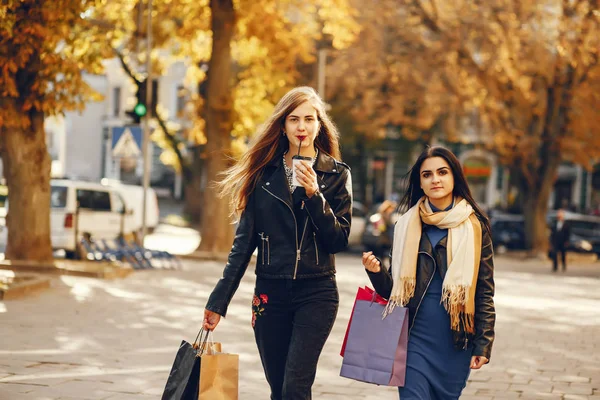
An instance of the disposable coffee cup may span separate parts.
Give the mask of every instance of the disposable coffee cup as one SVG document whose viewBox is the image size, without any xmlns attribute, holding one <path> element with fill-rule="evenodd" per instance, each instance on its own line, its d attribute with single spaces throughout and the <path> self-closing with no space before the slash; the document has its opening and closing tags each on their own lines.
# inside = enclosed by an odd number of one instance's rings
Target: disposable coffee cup
<svg viewBox="0 0 600 400">
<path fill-rule="evenodd" d="M 292 158 L 293 181 L 293 186 L 301 186 L 297 179 L 296 168 L 302 160 L 308 161 L 312 161 L 311 157 L 302 156 L 298 155 L 294 155 Z"/>
</svg>

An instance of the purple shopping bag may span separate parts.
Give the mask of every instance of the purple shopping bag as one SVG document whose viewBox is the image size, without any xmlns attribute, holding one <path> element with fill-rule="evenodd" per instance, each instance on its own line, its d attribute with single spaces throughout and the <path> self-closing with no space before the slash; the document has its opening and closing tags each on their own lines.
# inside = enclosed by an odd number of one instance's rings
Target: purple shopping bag
<svg viewBox="0 0 600 400">
<path fill-rule="evenodd" d="M 408 309 L 404 307 L 397 307 L 383 319 L 382 315 L 385 305 L 363 300 L 357 300 L 353 312 L 340 374 L 341 376 L 373 384 L 389 386 L 403 386 L 405 381 L 408 334 Z"/>
</svg>

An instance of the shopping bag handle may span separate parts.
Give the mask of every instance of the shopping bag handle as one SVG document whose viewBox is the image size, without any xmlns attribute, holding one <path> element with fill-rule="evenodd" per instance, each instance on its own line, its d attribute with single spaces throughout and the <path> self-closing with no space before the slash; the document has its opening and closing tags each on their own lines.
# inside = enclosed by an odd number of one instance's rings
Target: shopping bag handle
<svg viewBox="0 0 600 400">
<path fill-rule="evenodd" d="M 212 332 L 211 330 L 205 330 L 203 327 L 198 334 L 194 342 L 193 346 L 197 351 L 197 355 L 200 356 L 204 354 L 204 353 L 211 344 L 214 346 L 214 340 L 210 339 Z M 213 350 L 214 352 L 214 347 Z"/>
<path fill-rule="evenodd" d="M 202 327 L 201 329 L 198 333 L 196 338 L 193 343 L 193 346 L 197 351 L 200 355 L 202 354 L 206 345 L 210 331 L 206 330 Z"/>
<path fill-rule="evenodd" d="M 370 301 L 370 306 L 372 306 L 375 301 L 377 294 L 377 292 L 375 291 L 373 291 L 372 296 L 371 303 Z"/>
</svg>

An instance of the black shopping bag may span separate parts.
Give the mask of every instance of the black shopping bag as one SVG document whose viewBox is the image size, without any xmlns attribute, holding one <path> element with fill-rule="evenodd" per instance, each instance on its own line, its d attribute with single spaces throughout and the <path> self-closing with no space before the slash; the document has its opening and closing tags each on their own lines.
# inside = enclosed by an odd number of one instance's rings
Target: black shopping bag
<svg viewBox="0 0 600 400">
<path fill-rule="evenodd" d="M 187 341 L 183 340 L 177 353 L 162 396 L 161 400 L 197 400 L 199 391 L 200 365 L 200 358 L 197 353 L 198 341 L 203 331 L 200 331 L 197 336 L 193 344 L 188 343 Z M 208 337 L 208 331 L 206 336 Z"/>
</svg>

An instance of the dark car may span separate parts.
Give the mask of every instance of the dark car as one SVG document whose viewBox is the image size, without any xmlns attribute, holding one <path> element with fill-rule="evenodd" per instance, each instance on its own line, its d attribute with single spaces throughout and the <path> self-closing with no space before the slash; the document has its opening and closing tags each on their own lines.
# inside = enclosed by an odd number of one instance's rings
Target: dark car
<svg viewBox="0 0 600 400">
<path fill-rule="evenodd" d="M 497 251 L 502 252 L 508 249 L 513 250 L 525 249 L 525 238 L 524 219 L 522 215 L 508 214 L 501 214 L 495 213 L 491 219 L 492 241 Z"/>
<path fill-rule="evenodd" d="M 567 247 L 568 251 L 584 253 L 595 253 L 600 255 L 600 218 L 592 216 L 569 212 L 565 212 L 565 220 L 571 227 L 571 233 Z M 507 249 L 514 250 L 520 250 L 525 249 L 525 232 L 524 219 L 522 215 L 496 213 L 491 217 L 492 237 L 494 246 L 499 253 Z M 548 228 L 548 234 L 552 225 L 556 223 L 556 211 L 550 211 L 547 216 Z"/>
<path fill-rule="evenodd" d="M 600 256 L 600 217 L 593 216 L 569 212 L 565 212 L 565 221 L 569 226 L 571 232 L 567 248 L 570 251 L 582 253 L 594 253 Z M 551 211 L 548 215 L 548 222 L 550 227 L 556 223 L 556 211 Z"/>
</svg>

